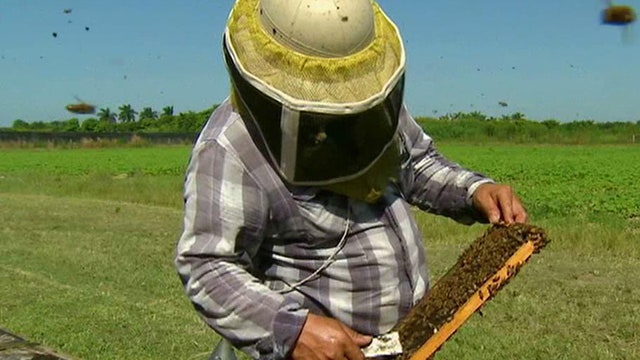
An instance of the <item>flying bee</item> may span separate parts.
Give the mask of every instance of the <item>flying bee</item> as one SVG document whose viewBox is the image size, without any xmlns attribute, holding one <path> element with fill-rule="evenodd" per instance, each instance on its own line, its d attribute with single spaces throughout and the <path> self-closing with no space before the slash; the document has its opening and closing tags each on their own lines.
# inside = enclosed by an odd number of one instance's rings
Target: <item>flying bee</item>
<svg viewBox="0 0 640 360">
<path fill-rule="evenodd" d="M 622 37 L 623 41 L 630 41 L 631 37 L 630 27 L 637 18 L 636 10 L 632 7 L 627 5 L 614 5 L 612 0 L 606 0 L 607 7 L 601 11 L 601 24 L 623 27 Z"/>
<path fill-rule="evenodd" d="M 614 5 L 612 1 L 610 0 L 606 2 L 608 6 L 602 11 L 601 16 L 601 20 L 602 24 L 609 25 L 624 26 L 628 25 L 632 23 L 637 19 L 637 15 L 635 11 L 631 6 L 625 5 Z"/>
<path fill-rule="evenodd" d="M 66 110 L 72 113 L 79 114 L 94 114 L 95 112 L 95 106 L 87 103 L 81 100 L 76 97 L 76 98 L 79 102 L 80 103 L 70 104 L 66 105 Z"/>
</svg>

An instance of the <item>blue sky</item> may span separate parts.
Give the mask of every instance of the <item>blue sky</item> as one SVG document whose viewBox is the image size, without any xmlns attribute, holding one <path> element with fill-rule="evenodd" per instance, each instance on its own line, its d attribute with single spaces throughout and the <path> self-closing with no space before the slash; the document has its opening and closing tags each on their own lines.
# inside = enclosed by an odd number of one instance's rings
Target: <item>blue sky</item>
<svg viewBox="0 0 640 360">
<path fill-rule="evenodd" d="M 441 115 L 449 112 L 478 110 L 488 115 L 498 116 L 519 111 L 536 120 L 555 119 L 562 121 L 593 119 L 597 121 L 638 121 L 640 117 L 640 29 L 604 26 L 599 23 L 599 14 L 606 3 L 602 0 L 558 0 L 550 1 L 504 0 L 481 1 L 467 0 L 379 0 L 380 4 L 401 30 L 408 55 L 406 101 L 413 115 Z M 147 105 L 157 110 L 172 104 L 176 112 L 202 110 L 225 99 L 229 86 L 220 48 L 222 32 L 233 0 L 129 0 L 91 1 L 69 0 L 0 0 L 0 126 L 9 126 L 15 119 L 51 121 L 72 118 L 63 107 L 78 98 L 102 108 L 107 107 L 114 111 L 122 104 L 130 104 L 138 110 Z M 508 103 L 508 107 L 500 107 L 499 100 Z M 639 0 L 628 0 L 626 4 L 632 5 Z M 62 11 L 67 8 L 73 10 L 68 15 Z"/>
</svg>

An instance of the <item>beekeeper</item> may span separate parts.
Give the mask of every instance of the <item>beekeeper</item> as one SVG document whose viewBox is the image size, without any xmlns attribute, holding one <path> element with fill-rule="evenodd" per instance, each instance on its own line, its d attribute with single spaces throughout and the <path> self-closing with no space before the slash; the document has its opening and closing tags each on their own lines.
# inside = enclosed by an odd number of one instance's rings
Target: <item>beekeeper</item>
<svg viewBox="0 0 640 360">
<path fill-rule="evenodd" d="M 189 298 L 202 319 L 220 335 L 255 359 L 364 359 L 360 349 L 371 341 L 371 336 L 387 333 L 424 294 L 429 286 L 423 240 L 415 220 L 412 206 L 468 224 L 478 221 L 526 222 L 527 213 L 512 189 L 462 167 L 439 154 L 432 141 L 410 115 L 403 101 L 405 78 L 405 53 L 398 29 L 377 4 L 367 0 L 237 0 L 231 12 L 223 38 L 223 52 L 231 82 L 231 95 L 212 114 L 193 148 L 184 186 L 184 230 L 178 244 L 175 263 Z"/>
</svg>

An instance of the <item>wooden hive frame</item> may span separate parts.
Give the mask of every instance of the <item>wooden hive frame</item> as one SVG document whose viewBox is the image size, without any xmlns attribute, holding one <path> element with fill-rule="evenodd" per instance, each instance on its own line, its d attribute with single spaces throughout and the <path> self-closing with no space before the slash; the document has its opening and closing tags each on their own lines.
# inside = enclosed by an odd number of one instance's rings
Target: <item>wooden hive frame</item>
<svg viewBox="0 0 640 360">
<path fill-rule="evenodd" d="M 462 253 L 457 262 L 449 270 L 425 295 L 411 311 L 393 330 L 398 331 L 403 349 L 403 354 L 396 356 L 395 360 L 423 360 L 431 358 L 443 345 L 463 324 L 466 320 L 496 294 L 518 271 L 529 259 L 535 253 L 545 246 L 548 241 L 544 230 L 535 226 L 525 224 L 503 225 L 505 224 L 494 225 L 478 238 Z"/>
</svg>

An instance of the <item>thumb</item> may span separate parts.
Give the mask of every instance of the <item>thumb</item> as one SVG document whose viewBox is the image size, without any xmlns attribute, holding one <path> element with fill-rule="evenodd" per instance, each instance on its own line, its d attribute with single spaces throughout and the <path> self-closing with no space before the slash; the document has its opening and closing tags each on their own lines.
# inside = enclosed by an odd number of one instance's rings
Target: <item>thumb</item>
<svg viewBox="0 0 640 360">
<path fill-rule="evenodd" d="M 367 335 L 362 334 L 350 328 L 345 325 L 343 325 L 343 329 L 352 340 L 354 343 L 360 347 L 366 346 L 367 345 L 372 341 L 372 337 Z"/>
</svg>

